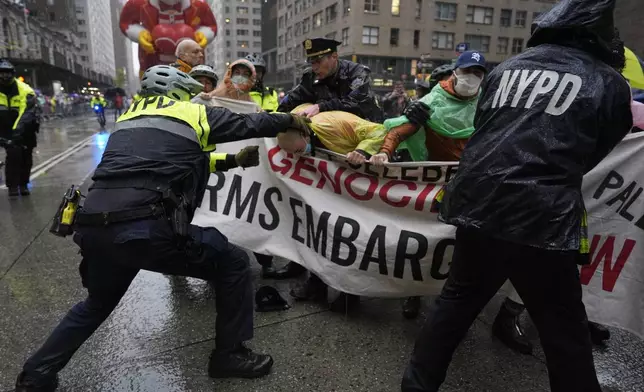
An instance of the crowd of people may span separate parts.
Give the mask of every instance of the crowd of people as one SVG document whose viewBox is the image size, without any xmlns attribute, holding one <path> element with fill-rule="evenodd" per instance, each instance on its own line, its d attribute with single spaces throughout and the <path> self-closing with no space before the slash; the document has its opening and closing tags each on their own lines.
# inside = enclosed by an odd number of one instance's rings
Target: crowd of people
<svg viewBox="0 0 644 392">
<path fill-rule="evenodd" d="M 82 250 L 81 275 L 90 295 L 72 308 L 40 349 L 29 358 L 17 380 L 16 391 L 53 391 L 58 383 L 57 374 L 113 310 L 140 269 L 211 280 L 215 283 L 217 313 L 215 346 L 207 366 L 210 377 L 259 377 L 269 373 L 274 361 L 270 355 L 254 353 L 243 344 L 253 336 L 253 303 L 248 254 L 230 243 L 217 229 L 189 225 L 204 190 L 211 172 L 259 165 L 258 147 L 247 147 L 235 154 L 216 153 L 216 143 L 264 137 L 276 137 L 281 148 L 295 154 L 312 154 L 318 147 L 345 155 L 348 163 L 380 165 L 404 161 L 460 161 L 459 169 L 442 194 L 439 219 L 457 227 L 455 250 L 446 284 L 428 315 L 403 376 L 402 392 L 439 391 L 454 352 L 477 315 L 508 279 L 525 305 L 506 300 L 494 324 L 494 334 L 515 350 L 526 353 L 532 350 L 517 319 L 525 306 L 537 328 L 545 352 L 552 391 L 601 392 L 594 368 L 591 345 L 610 338 L 607 329 L 587 321 L 576 265 L 589 263 L 587 229 L 581 188 L 582 176 L 598 164 L 633 127 L 638 110 L 626 78 L 624 48 L 612 19 L 615 0 L 563 0 L 535 21 L 526 51 L 489 70 L 482 52 L 466 50 L 454 62 L 434 69 L 429 83 L 419 82 L 415 99 L 410 100 L 400 83 L 379 104 L 371 88 L 370 70 L 366 66 L 338 58 L 338 41 L 319 37 L 302 42 L 310 68 L 296 87 L 279 102 L 276 91 L 262 83 L 268 68 L 261 57 L 253 54 L 230 64 L 221 81 L 205 62 L 201 45 L 187 39 L 177 46 L 177 63 L 149 68 L 142 76 L 142 98 L 119 117 L 82 209 L 77 213 L 74 240 Z M 324 301 L 333 311 L 348 312 L 359 306 L 360 297 L 334 292 L 312 272 L 306 281 L 290 292 L 297 301 Z M 308 272 L 294 261 L 277 270 L 270 255 L 255 254 L 264 278 L 289 279 Z M 418 316 L 421 300 L 414 296 L 404 301 L 403 316 L 411 318 Z M 220 108 L 222 100 L 245 102 L 248 115 Z M 554 90 L 553 74 L 570 84 Z M 522 75 L 517 87 L 509 74 Z"/>
</svg>

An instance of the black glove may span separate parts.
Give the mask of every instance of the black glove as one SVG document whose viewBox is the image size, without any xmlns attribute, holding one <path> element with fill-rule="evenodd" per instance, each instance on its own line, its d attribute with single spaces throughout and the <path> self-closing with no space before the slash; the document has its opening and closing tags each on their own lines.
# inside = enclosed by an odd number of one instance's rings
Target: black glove
<svg viewBox="0 0 644 392">
<path fill-rule="evenodd" d="M 291 114 L 292 121 L 291 128 L 295 129 L 301 132 L 305 136 L 309 136 L 312 132 L 310 125 L 311 121 L 309 118 L 299 115 Z"/>
<path fill-rule="evenodd" d="M 403 114 L 408 118 L 411 123 L 417 126 L 424 126 L 428 121 L 430 119 L 431 113 L 429 106 L 419 101 L 415 101 L 406 107 Z"/>
<path fill-rule="evenodd" d="M 259 166 L 259 155 L 258 146 L 247 146 L 235 155 L 235 161 L 237 165 L 243 168 L 250 167 Z"/>
</svg>

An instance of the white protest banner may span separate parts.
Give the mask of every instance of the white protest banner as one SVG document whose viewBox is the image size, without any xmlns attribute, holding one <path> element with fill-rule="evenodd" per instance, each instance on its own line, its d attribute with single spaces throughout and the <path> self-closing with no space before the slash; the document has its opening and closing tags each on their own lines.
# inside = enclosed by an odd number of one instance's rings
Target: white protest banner
<svg viewBox="0 0 644 392">
<path fill-rule="evenodd" d="M 458 163 L 407 163 L 378 168 L 367 165 L 352 167 L 336 155 L 321 153 L 314 157 L 293 157 L 281 150 L 271 138 L 220 145 L 218 150 L 233 153 L 248 145 L 259 144 L 262 159 L 259 167 L 213 174 L 201 205 L 192 223 L 202 226 L 214 226 L 226 235 L 232 243 L 260 253 L 277 255 L 302 264 L 337 290 L 364 296 L 395 297 L 437 294 L 446 279 L 453 250 L 455 228 L 438 221 L 434 199 L 439 190 L 457 171 Z M 592 264 L 581 269 L 581 279 L 585 287 L 585 299 L 590 319 L 624 328 L 644 337 L 644 250 L 639 240 L 644 226 L 644 203 L 640 184 L 644 184 L 644 136 L 632 135 L 620 144 L 610 156 L 588 175 L 583 185 L 589 217 Z"/>
</svg>

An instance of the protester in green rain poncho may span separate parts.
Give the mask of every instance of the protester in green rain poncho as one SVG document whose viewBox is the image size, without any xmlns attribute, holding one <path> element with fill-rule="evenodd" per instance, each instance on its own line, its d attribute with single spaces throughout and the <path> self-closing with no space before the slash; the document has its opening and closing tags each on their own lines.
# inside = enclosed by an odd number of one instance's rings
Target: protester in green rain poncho
<svg viewBox="0 0 644 392">
<path fill-rule="evenodd" d="M 426 96 L 408 107 L 406 115 L 385 121 L 385 126 L 389 132 L 386 137 L 379 153 L 373 156 L 369 162 L 379 165 L 389 161 L 395 150 L 403 141 L 407 140 L 405 148 L 409 150 L 411 156 L 414 161 L 458 161 L 467 141 L 474 131 L 473 122 L 477 104 L 480 85 L 486 72 L 484 58 L 479 52 L 469 51 L 462 54 L 457 61 L 453 75 L 448 79 L 442 81 Z M 418 117 L 418 111 L 425 112 L 427 121 L 414 121 L 409 117 Z M 426 132 L 418 132 L 423 127 Z M 425 124 L 421 128 L 417 124 Z"/>
</svg>

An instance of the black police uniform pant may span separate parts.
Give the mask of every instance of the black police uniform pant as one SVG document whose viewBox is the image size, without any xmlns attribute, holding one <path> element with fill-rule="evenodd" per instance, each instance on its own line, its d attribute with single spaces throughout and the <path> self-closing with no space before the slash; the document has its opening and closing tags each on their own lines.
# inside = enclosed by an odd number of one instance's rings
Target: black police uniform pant
<svg viewBox="0 0 644 392">
<path fill-rule="evenodd" d="M 137 226 L 130 224 L 114 225 L 108 229 L 94 228 L 82 231 L 82 236 L 75 237 L 75 241 L 80 243 L 84 262 L 80 265 L 84 285 L 89 291 L 86 299 L 72 307 L 39 350 L 28 359 L 23 368 L 27 379 L 37 383 L 49 380 L 64 367 L 79 348 L 95 331 L 116 307 L 140 269 L 213 281 L 215 287 L 217 316 L 215 328 L 216 336 L 215 340 L 217 349 L 226 349 L 253 337 L 253 297 L 248 255 L 242 250 L 229 243 L 225 237 L 215 229 L 191 226 L 191 232 L 201 251 L 199 255 L 189 254 L 177 248 L 172 239 L 172 232 L 166 223 L 158 223 L 149 228 L 149 238 L 141 240 L 141 232 L 148 232 L 147 226 L 142 230 Z"/>
<path fill-rule="evenodd" d="M 489 237 L 476 230 L 458 228 L 456 235 L 456 244 L 448 279 L 417 339 L 413 353 L 402 380 L 402 392 L 437 391 L 445 378 L 453 353 L 482 309 L 497 292 L 508 278 L 525 302 L 526 307 L 537 328 L 546 357 L 550 385 L 553 392 L 601 392 L 595 371 L 586 315 L 579 278 L 576 252 L 551 251 L 511 243 Z"/>
<path fill-rule="evenodd" d="M 5 175 L 5 183 L 8 188 L 12 188 L 24 186 L 28 184 L 33 163 L 32 154 L 33 148 L 25 147 L 18 145 L 13 145 L 5 148 L 6 150 Z"/>
</svg>

